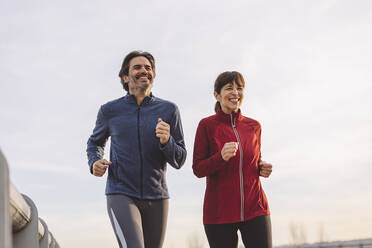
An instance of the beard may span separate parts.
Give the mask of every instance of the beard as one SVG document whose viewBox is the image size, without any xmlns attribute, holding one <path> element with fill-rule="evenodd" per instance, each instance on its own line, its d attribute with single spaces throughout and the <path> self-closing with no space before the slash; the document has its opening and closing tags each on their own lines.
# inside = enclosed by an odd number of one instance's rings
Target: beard
<svg viewBox="0 0 372 248">
<path fill-rule="evenodd" d="M 145 91 L 152 88 L 153 82 L 153 78 L 151 75 L 145 74 L 139 74 L 134 77 L 135 78 L 130 78 L 128 84 L 129 88 L 136 91 Z M 144 81 L 146 80 L 141 79 L 144 75 L 148 80 Z"/>
</svg>

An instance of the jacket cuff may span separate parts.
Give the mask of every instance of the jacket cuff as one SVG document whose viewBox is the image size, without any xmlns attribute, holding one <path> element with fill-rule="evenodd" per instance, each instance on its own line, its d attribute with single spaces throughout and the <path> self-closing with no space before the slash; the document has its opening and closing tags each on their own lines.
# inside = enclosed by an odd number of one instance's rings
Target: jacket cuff
<svg viewBox="0 0 372 248">
<path fill-rule="evenodd" d="M 174 144 L 174 140 L 172 136 L 170 136 L 168 142 L 164 145 L 161 144 L 159 140 L 159 146 L 160 150 L 164 152 L 166 154 L 172 154 L 172 148 Z"/>
<path fill-rule="evenodd" d="M 88 160 L 90 161 L 88 162 L 90 173 L 93 174 L 93 164 L 98 160 L 100 159 L 97 158 L 95 159 Z"/>
<path fill-rule="evenodd" d="M 220 168 L 221 167 L 227 166 L 228 162 L 229 161 L 225 161 L 222 157 L 220 150 L 219 153 L 218 151 L 215 155 L 214 153 L 212 160 L 213 158 L 213 162 L 217 165 L 216 166 Z"/>
</svg>

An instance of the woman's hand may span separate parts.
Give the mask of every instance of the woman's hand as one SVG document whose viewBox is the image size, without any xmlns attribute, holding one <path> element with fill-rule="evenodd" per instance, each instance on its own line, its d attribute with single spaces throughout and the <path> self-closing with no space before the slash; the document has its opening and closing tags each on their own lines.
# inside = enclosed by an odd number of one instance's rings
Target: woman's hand
<svg viewBox="0 0 372 248">
<path fill-rule="evenodd" d="M 272 172 L 272 164 L 268 163 L 264 161 L 260 160 L 259 165 L 259 172 L 260 176 L 264 177 L 266 178 L 270 176 Z"/>
<path fill-rule="evenodd" d="M 221 155 L 224 160 L 227 161 L 232 157 L 234 157 L 235 156 L 238 149 L 238 143 L 236 142 L 227 142 L 229 143 L 225 143 L 221 151 Z"/>
</svg>

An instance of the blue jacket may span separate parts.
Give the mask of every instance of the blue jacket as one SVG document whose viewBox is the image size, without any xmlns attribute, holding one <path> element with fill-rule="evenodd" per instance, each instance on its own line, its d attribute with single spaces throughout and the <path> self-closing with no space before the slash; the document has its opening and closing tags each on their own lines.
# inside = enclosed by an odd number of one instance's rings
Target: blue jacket
<svg viewBox="0 0 372 248">
<path fill-rule="evenodd" d="M 186 152 L 181 121 L 179 111 L 175 104 L 153 96 L 152 94 L 144 99 L 140 106 L 133 95 L 127 94 L 127 95 L 102 105 L 98 113 L 96 125 L 88 141 L 87 148 L 88 163 L 92 174 L 93 163 L 98 160 L 103 158 L 105 144 L 108 138 L 111 137 L 110 160 L 112 163 L 108 168 L 108 174 L 106 186 L 106 194 L 121 194 L 142 199 L 164 199 L 169 197 L 166 181 L 166 165 L 167 161 L 174 168 L 179 169 L 184 164 L 186 157 Z M 170 139 L 166 145 L 161 145 L 159 138 L 156 137 L 155 129 L 158 122 L 158 118 L 162 118 L 162 120 L 170 125 Z"/>
</svg>

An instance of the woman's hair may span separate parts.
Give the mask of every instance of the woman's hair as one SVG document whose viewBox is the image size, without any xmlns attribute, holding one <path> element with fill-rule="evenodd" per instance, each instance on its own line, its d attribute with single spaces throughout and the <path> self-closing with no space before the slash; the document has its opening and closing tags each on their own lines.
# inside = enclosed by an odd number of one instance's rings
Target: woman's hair
<svg viewBox="0 0 372 248">
<path fill-rule="evenodd" d="M 155 76 L 155 60 L 153 56 L 148 52 L 142 51 L 132 51 L 125 57 L 120 70 L 119 73 L 120 80 L 123 87 L 126 91 L 129 91 L 128 83 L 123 81 L 122 77 L 125 75 L 128 76 L 129 71 L 129 67 L 131 59 L 141 56 L 145 57 L 150 63 L 152 68 L 154 78 Z"/>
<path fill-rule="evenodd" d="M 217 78 L 214 85 L 214 91 L 218 94 L 220 94 L 222 88 L 227 84 L 231 83 L 235 83 L 239 86 L 244 88 L 245 86 L 245 82 L 243 77 L 242 74 L 236 71 L 228 71 L 221 73 Z M 215 112 L 222 108 L 221 107 L 220 103 L 217 101 L 215 105 Z"/>
</svg>

